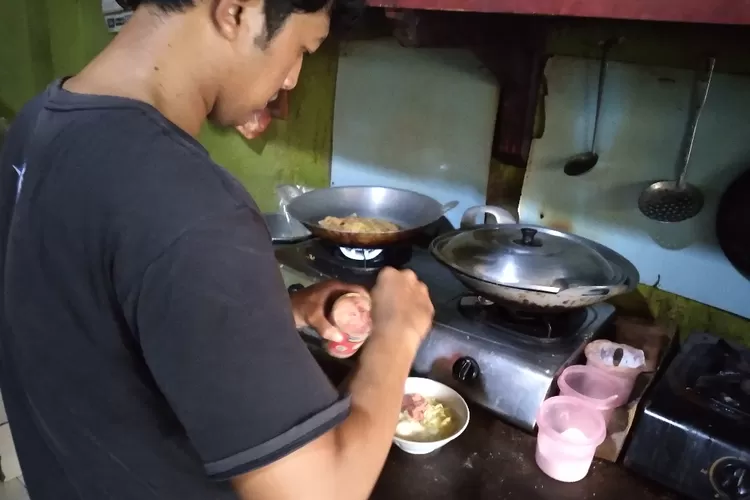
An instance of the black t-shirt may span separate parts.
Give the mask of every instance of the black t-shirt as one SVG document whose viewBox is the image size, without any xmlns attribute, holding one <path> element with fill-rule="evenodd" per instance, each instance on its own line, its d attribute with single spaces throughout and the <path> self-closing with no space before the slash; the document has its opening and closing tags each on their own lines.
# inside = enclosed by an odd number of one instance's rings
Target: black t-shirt
<svg viewBox="0 0 750 500">
<path fill-rule="evenodd" d="M 328 431 L 348 415 L 349 399 L 340 396 L 317 365 L 295 329 L 292 312 L 261 214 L 241 184 L 212 161 L 202 146 L 147 104 L 129 99 L 69 93 L 57 81 L 24 108 L 7 135 L 0 162 L 0 255 L 3 265 L 0 310 L 0 350 L 2 392 L 23 471 L 33 500 L 174 499 L 216 499 L 235 498 L 225 478 L 268 464 Z"/>
</svg>

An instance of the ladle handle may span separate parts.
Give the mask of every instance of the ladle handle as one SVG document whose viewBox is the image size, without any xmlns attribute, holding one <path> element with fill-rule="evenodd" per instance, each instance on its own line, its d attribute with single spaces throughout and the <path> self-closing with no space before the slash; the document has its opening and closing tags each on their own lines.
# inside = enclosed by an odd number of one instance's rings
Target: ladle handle
<svg viewBox="0 0 750 500">
<path fill-rule="evenodd" d="M 691 112 L 689 132 L 689 139 L 685 153 L 683 167 L 680 175 L 678 179 L 678 186 L 682 187 L 685 182 L 694 141 L 700 116 L 707 99 L 713 75 L 715 64 L 715 57 L 708 57 L 708 74 L 706 78 L 701 77 L 697 79 L 695 88 L 694 101 L 694 107 Z"/>
<path fill-rule="evenodd" d="M 596 141 L 600 114 L 607 69 L 608 59 L 608 54 L 613 47 L 623 40 L 620 38 L 611 38 L 601 43 L 602 50 L 599 69 L 596 106 L 595 110 L 594 127 L 589 151 L 592 153 L 596 153 Z"/>
</svg>

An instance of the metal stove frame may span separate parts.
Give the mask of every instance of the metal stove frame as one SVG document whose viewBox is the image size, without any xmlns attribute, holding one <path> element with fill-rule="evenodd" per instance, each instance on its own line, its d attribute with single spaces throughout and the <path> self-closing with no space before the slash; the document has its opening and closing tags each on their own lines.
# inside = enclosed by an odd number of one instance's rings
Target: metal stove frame
<svg viewBox="0 0 750 500">
<path fill-rule="evenodd" d="M 426 249 L 414 246 L 412 258 L 405 267 L 413 270 L 428 287 L 436 312 L 433 328 L 417 354 L 413 367 L 415 375 L 428 377 L 451 386 L 465 397 L 524 430 L 531 432 L 535 429 L 538 408 L 545 399 L 557 391 L 555 380 L 562 370 L 580 358 L 587 343 L 602 336 L 614 315 L 614 306 L 604 303 L 588 306 L 582 327 L 572 335 L 549 342 L 541 342 L 510 331 L 504 336 L 498 328 L 471 321 L 458 310 L 458 302 L 468 291 L 449 271 L 435 260 Z M 287 286 L 296 285 L 308 286 L 321 280 L 335 278 L 369 287 L 374 284 L 376 273 L 354 274 L 345 272 L 326 275 L 316 269 L 309 259 L 307 249 L 316 240 L 311 240 L 300 244 L 278 247 L 276 253 L 282 276 Z M 319 342 L 319 337 L 309 332 L 304 338 L 311 343 Z"/>
</svg>

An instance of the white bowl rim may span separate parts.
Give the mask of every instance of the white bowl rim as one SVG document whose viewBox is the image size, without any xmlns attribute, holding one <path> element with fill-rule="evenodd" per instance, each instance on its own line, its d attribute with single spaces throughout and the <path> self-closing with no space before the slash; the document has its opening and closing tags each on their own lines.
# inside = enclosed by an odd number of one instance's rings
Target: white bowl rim
<svg viewBox="0 0 750 500">
<path fill-rule="evenodd" d="M 440 440 L 434 441 L 415 441 L 399 437 L 394 434 L 394 441 L 416 445 L 430 446 L 436 449 L 446 444 L 455 439 L 463 433 L 468 426 L 471 417 L 469 408 L 467 402 L 459 393 L 449 386 L 429 378 L 423 377 L 408 377 L 405 383 L 405 387 L 410 380 L 419 380 L 440 386 L 444 390 L 449 393 L 462 403 L 462 407 L 466 410 L 466 418 L 461 427 L 449 436 Z"/>
</svg>

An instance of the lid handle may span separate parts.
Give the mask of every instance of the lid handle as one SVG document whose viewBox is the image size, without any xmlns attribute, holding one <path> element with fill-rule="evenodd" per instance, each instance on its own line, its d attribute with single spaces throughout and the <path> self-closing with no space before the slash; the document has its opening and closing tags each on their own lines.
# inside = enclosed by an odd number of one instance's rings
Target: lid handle
<svg viewBox="0 0 750 500">
<path fill-rule="evenodd" d="M 529 228 L 521 228 L 522 236 L 522 244 L 526 246 L 534 246 L 535 243 L 534 238 L 537 232 L 537 230 Z"/>
<path fill-rule="evenodd" d="M 528 247 L 541 247 L 542 243 L 534 239 L 538 231 L 532 228 L 521 228 L 522 237 L 513 241 L 520 245 Z"/>
</svg>

